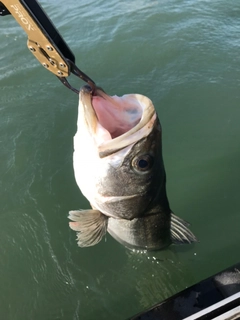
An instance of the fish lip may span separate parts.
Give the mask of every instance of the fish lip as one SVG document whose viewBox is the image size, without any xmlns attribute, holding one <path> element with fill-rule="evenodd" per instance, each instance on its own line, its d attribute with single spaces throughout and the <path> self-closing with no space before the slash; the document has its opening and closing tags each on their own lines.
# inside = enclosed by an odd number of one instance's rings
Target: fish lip
<svg viewBox="0 0 240 320">
<path fill-rule="evenodd" d="M 98 86 L 94 86 L 94 88 L 87 84 L 85 85 L 80 88 L 80 93 L 83 94 L 89 94 L 93 97 L 94 96 L 101 96 L 103 99 L 104 97 L 105 96 L 101 95 L 100 91 L 101 91 L 106 94 L 104 90 L 100 87 Z"/>
<path fill-rule="evenodd" d="M 92 94 L 93 92 L 93 90 L 91 86 L 89 85 L 85 85 L 81 87 L 80 90 L 81 93 L 85 93 Z"/>
</svg>

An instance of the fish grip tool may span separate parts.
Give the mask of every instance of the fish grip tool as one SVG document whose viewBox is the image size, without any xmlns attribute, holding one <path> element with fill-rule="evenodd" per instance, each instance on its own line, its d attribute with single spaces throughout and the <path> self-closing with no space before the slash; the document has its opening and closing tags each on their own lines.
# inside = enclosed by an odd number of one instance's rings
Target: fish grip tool
<svg viewBox="0 0 240 320">
<path fill-rule="evenodd" d="M 51 72 L 68 88 L 78 94 L 79 90 L 75 89 L 66 79 L 71 73 L 88 83 L 94 92 L 96 87 L 95 82 L 78 68 L 75 64 L 75 57 L 74 55 L 53 24 L 38 2 L 35 0 L 0 0 L 0 16 L 11 14 L 28 35 L 27 45 L 29 49 L 35 57 L 45 68 Z"/>
</svg>

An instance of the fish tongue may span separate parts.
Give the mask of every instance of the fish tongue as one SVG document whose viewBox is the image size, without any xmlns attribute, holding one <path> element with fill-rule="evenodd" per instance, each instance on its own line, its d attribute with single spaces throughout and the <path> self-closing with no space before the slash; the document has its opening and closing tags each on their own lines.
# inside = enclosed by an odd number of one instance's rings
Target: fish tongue
<svg viewBox="0 0 240 320">
<path fill-rule="evenodd" d="M 81 247 L 85 247 L 92 246 L 96 244 L 101 241 L 102 237 L 106 234 L 107 228 L 108 218 L 99 211 L 89 209 L 91 210 L 75 211 L 70 211 L 68 218 L 75 222 L 69 222 L 69 225 L 72 230 L 77 231 L 77 235 L 78 245 Z"/>
<path fill-rule="evenodd" d="M 133 128 L 140 121 L 142 114 L 142 109 L 139 103 L 135 100 L 126 96 L 121 97 L 115 96 L 111 97 L 101 92 L 100 95 L 93 96 L 92 101 L 92 105 L 97 115 L 98 120 L 101 125 L 110 133 L 112 138 L 115 138 L 123 134 Z"/>
</svg>

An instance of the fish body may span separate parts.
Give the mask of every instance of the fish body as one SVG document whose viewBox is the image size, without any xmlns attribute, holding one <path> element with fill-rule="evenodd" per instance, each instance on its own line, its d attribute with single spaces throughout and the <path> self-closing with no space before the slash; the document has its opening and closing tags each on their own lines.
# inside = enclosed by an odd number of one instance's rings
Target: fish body
<svg viewBox="0 0 240 320">
<path fill-rule="evenodd" d="M 173 214 L 169 206 L 166 191 L 166 177 L 162 155 L 162 132 L 159 120 L 151 100 L 141 94 L 129 94 L 122 97 L 110 97 L 99 88 L 94 92 L 86 85 L 80 90 L 79 99 L 77 130 L 74 140 L 74 148 L 73 163 L 76 182 L 84 196 L 89 200 L 93 210 L 70 211 L 69 218 L 74 221 L 70 223 L 70 227 L 77 232 L 78 245 L 82 247 L 94 245 L 100 241 L 107 231 L 119 242 L 132 249 L 138 249 L 155 250 L 164 248 L 172 243 L 190 243 L 196 241 L 196 238 L 188 228 L 186 222 Z"/>
</svg>

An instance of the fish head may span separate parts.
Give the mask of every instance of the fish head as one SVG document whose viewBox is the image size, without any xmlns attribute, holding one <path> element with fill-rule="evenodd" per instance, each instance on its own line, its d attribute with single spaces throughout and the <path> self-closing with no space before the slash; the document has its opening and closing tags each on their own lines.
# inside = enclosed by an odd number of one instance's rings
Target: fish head
<svg viewBox="0 0 240 320">
<path fill-rule="evenodd" d="M 91 87 L 85 86 L 80 90 L 78 116 L 78 129 L 74 139 L 74 169 L 76 181 L 83 194 L 89 201 L 93 208 L 100 211 L 107 216 L 129 220 L 161 212 L 165 212 L 169 230 L 170 218 L 170 211 L 165 190 L 165 172 L 162 157 L 161 137 L 162 133 L 159 120 L 151 100 L 145 96 L 138 94 L 128 94 L 121 97 L 109 96 L 102 90 L 98 88 L 93 93 Z"/>
</svg>

